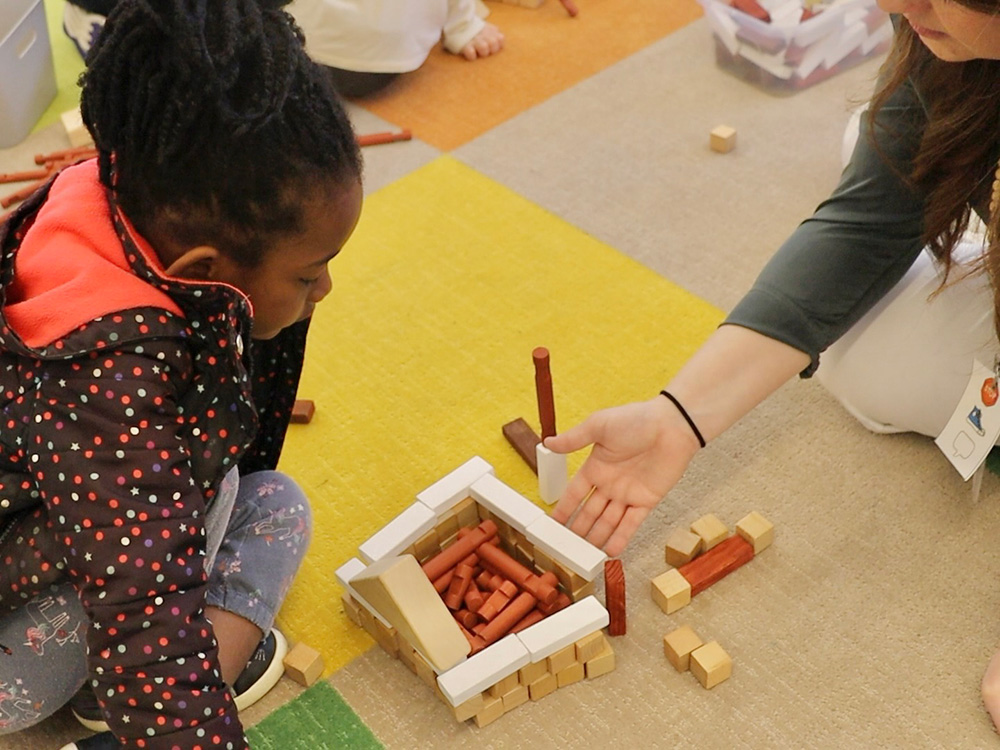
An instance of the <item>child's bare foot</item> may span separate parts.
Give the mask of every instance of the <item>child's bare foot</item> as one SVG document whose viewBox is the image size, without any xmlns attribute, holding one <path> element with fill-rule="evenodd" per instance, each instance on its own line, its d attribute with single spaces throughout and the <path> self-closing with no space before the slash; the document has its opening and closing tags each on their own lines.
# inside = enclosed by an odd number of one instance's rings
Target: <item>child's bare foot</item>
<svg viewBox="0 0 1000 750">
<path fill-rule="evenodd" d="M 502 49 L 504 44 L 504 35 L 495 24 L 486 22 L 484 28 L 467 44 L 462 48 L 461 53 L 466 59 L 470 61 L 499 53 Z"/>
</svg>

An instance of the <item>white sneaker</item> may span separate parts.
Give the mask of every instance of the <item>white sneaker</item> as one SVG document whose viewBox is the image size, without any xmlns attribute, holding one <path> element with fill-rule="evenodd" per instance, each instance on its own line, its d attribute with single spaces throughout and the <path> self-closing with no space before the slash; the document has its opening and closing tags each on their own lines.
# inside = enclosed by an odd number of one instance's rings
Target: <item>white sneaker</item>
<svg viewBox="0 0 1000 750">
<path fill-rule="evenodd" d="M 90 13 L 82 8 L 68 1 L 64 3 L 63 29 L 66 34 L 74 43 L 81 55 L 84 59 L 103 28 L 105 17 L 101 15 Z"/>
</svg>

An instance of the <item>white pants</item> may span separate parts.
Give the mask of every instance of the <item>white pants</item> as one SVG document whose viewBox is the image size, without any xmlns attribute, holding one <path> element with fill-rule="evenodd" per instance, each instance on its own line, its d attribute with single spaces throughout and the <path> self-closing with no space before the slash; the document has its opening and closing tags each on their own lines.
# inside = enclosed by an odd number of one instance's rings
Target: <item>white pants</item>
<svg viewBox="0 0 1000 750">
<path fill-rule="evenodd" d="M 974 357 L 990 368 L 1000 348 L 994 329 L 992 292 L 984 274 L 962 279 L 928 299 L 940 286 L 941 276 L 937 264 L 926 250 L 885 298 L 821 356 L 816 378 L 867 428 L 876 432 L 886 433 L 911 431 L 934 437 L 941 432 L 958 403 L 971 375 Z M 968 260 L 982 254 L 982 239 L 971 233 L 956 250 L 956 258 Z M 962 268 L 955 267 L 949 281 L 961 278 Z"/>
</svg>

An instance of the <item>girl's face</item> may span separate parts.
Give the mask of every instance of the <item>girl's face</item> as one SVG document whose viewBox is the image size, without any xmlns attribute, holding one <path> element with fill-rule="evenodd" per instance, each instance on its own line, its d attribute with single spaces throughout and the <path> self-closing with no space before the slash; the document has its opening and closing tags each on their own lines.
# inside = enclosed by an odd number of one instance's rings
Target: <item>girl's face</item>
<svg viewBox="0 0 1000 750">
<path fill-rule="evenodd" d="M 302 233 L 283 238 L 268 248 L 262 263 L 251 269 L 244 268 L 222 256 L 218 257 L 218 264 L 213 279 L 231 284 L 245 293 L 253 304 L 254 316 L 252 337 L 256 339 L 271 339 L 285 328 L 312 315 L 315 305 L 330 293 L 333 285 L 327 265 L 340 251 L 353 232 L 360 216 L 362 201 L 362 186 L 354 181 L 348 190 L 339 192 L 337 198 L 332 202 L 315 199 L 306 204 L 304 219 L 306 229 Z"/>
<path fill-rule="evenodd" d="M 878 6 L 888 13 L 902 14 L 930 51 L 940 59 L 950 62 L 959 62 L 977 59 L 1000 59 L 1000 15 L 971 9 L 953 0 L 878 0 Z"/>
</svg>

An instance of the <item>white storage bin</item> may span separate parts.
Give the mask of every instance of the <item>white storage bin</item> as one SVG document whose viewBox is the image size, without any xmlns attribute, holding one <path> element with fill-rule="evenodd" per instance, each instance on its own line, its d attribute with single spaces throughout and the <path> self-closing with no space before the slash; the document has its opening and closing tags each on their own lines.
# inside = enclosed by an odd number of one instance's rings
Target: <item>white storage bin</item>
<svg viewBox="0 0 1000 750">
<path fill-rule="evenodd" d="M 810 3 L 813 15 L 802 20 L 804 9 L 801 0 L 757 0 L 771 16 L 771 22 L 763 21 L 720 0 L 698 0 L 704 9 L 706 19 L 712 29 L 716 47 L 716 61 L 720 68 L 773 92 L 791 92 L 808 87 L 877 54 L 887 51 L 892 39 L 892 27 L 887 14 L 879 9 L 875 0 L 834 0 L 824 3 Z"/>
<path fill-rule="evenodd" d="M 43 0 L 0 0 L 0 148 L 12 147 L 24 139 L 55 97 L 57 90 L 49 37 Z"/>
</svg>

